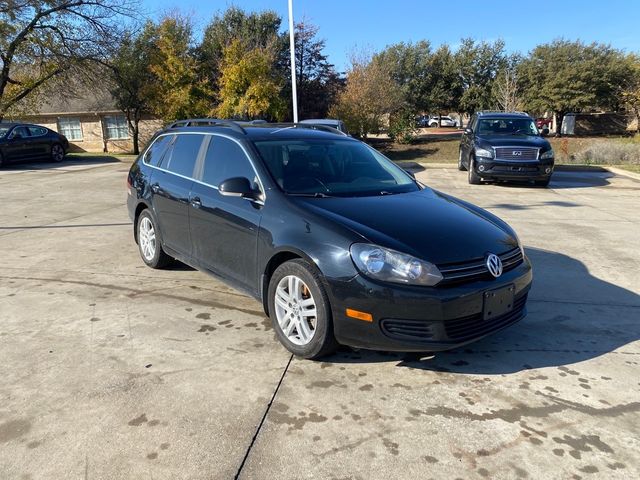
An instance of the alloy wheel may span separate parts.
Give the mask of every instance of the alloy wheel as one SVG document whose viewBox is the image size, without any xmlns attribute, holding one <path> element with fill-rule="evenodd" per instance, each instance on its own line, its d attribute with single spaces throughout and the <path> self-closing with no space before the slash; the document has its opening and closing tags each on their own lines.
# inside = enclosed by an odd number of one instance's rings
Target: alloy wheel
<svg viewBox="0 0 640 480">
<path fill-rule="evenodd" d="M 52 157 L 54 161 L 59 162 L 63 160 L 64 156 L 64 151 L 61 145 L 53 145 L 52 150 Z"/>
<path fill-rule="evenodd" d="M 294 275 L 289 275 L 282 278 L 278 284 L 275 293 L 275 311 L 278 324 L 284 335 L 292 344 L 303 346 L 308 344 L 313 338 L 316 331 L 317 319 L 317 313 L 316 304 L 310 290 L 303 280 Z"/>
<path fill-rule="evenodd" d="M 146 261 L 152 261 L 156 252 L 156 236 L 153 224 L 148 217 L 143 217 L 140 223 L 139 230 L 139 243 L 141 252 Z"/>
</svg>

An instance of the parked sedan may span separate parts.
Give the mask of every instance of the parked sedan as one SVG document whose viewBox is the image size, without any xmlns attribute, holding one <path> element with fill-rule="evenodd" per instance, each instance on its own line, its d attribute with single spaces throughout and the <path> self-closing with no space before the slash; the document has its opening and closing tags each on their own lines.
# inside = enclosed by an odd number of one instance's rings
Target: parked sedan
<svg viewBox="0 0 640 480">
<path fill-rule="evenodd" d="M 152 268 L 161 268 L 174 258 L 216 276 L 260 300 L 279 340 L 292 354 L 314 359 L 332 352 L 340 344 L 373 349 L 422 352 L 450 349 L 476 340 L 523 319 L 532 278 L 531 266 L 514 230 L 494 215 L 464 201 L 426 187 L 371 147 L 350 137 L 291 124 L 241 126 L 231 121 L 211 121 L 210 126 L 174 127 L 161 132 L 132 166 L 128 176 L 128 209 L 134 225 L 133 234 L 143 261 Z"/>
<path fill-rule="evenodd" d="M 69 146 L 66 137 L 54 131 L 42 126 L 19 123 L 0 123 L 0 166 L 13 162 L 25 160 L 47 159 L 57 162 L 63 161 Z"/>
</svg>

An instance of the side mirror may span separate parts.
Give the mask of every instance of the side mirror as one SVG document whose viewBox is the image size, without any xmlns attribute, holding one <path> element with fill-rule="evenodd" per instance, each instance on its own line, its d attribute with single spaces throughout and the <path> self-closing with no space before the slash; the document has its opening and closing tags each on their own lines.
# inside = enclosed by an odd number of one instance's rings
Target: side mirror
<svg viewBox="0 0 640 480">
<path fill-rule="evenodd" d="M 541 136 L 543 136 L 544 137 L 549 135 L 550 131 L 548 128 L 543 128 L 541 132 Z"/>
<path fill-rule="evenodd" d="M 473 131 L 468 127 L 464 129 L 464 134 L 465 134 L 469 135 L 473 133 Z"/>
<path fill-rule="evenodd" d="M 221 195 L 246 198 L 254 200 L 258 198 L 259 193 L 252 188 L 251 183 L 246 177 L 232 177 L 220 183 L 218 188 Z"/>
<path fill-rule="evenodd" d="M 411 171 L 407 169 L 403 169 L 405 172 L 406 173 L 414 180 L 416 180 L 415 174 Z"/>
</svg>

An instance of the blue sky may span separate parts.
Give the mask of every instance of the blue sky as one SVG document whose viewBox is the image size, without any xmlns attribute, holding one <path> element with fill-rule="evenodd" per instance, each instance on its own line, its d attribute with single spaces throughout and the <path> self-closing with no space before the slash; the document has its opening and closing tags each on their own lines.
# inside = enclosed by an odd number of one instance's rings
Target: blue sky
<svg viewBox="0 0 640 480">
<path fill-rule="evenodd" d="M 624 50 L 640 52 L 640 0 L 559 0 L 537 1 L 527 0 L 515 2 L 502 0 L 482 1 L 459 0 L 455 1 L 409 0 L 384 1 L 368 0 L 294 0 L 294 16 L 298 21 L 304 17 L 319 27 L 321 36 L 326 42 L 326 53 L 340 71 L 348 65 L 348 53 L 358 47 L 377 51 L 392 43 L 425 39 L 437 46 L 446 42 L 455 49 L 461 37 L 470 37 L 480 40 L 503 39 L 509 51 L 527 52 L 538 44 L 561 38 L 603 42 Z M 143 5 L 152 17 L 157 17 L 164 11 L 176 9 L 193 15 L 197 27 L 203 28 L 214 13 L 234 4 L 248 11 L 270 8 L 283 16 L 283 28 L 287 26 L 287 0 L 268 1 L 250 0 L 221 1 L 213 0 L 143 0 Z"/>
</svg>

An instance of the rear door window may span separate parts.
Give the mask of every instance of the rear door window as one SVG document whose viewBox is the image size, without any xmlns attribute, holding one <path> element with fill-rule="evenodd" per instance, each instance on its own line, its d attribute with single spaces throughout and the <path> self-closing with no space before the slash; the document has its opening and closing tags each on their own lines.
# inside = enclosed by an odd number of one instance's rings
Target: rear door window
<svg viewBox="0 0 640 480">
<path fill-rule="evenodd" d="M 243 149 L 234 141 L 224 137 L 212 136 L 204 161 L 202 179 L 203 182 L 216 187 L 225 180 L 236 177 L 243 177 L 249 179 L 256 189 L 257 187 L 257 180 L 255 172 Z"/>
<path fill-rule="evenodd" d="M 174 137 L 173 135 L 164 135 L 156 139 L 150 147 L 145 154 L 144 158 L 144 162 L 150 165 L 157 167 L 161 165 L 164 156 L 171 142 Z"/>
<path fill-rule="evenodd" d="M 166 157 L 162 164 L 162 167 L 173 173 L 191 178 L 193 175 L 195 165 L 204 137 L 202 134 L 181 134 L 177 136 L 170 150 L 165 156 Z"/>
<path fill-rule="evenodd" d="M 47 131 L 47 129 L 42 127 L 34 126 L 33 126 L 28 127 L 28 128 L 30 132 L 31 136 L 35 137 L 42 136 L 46 135 Z"/>
</svg>

